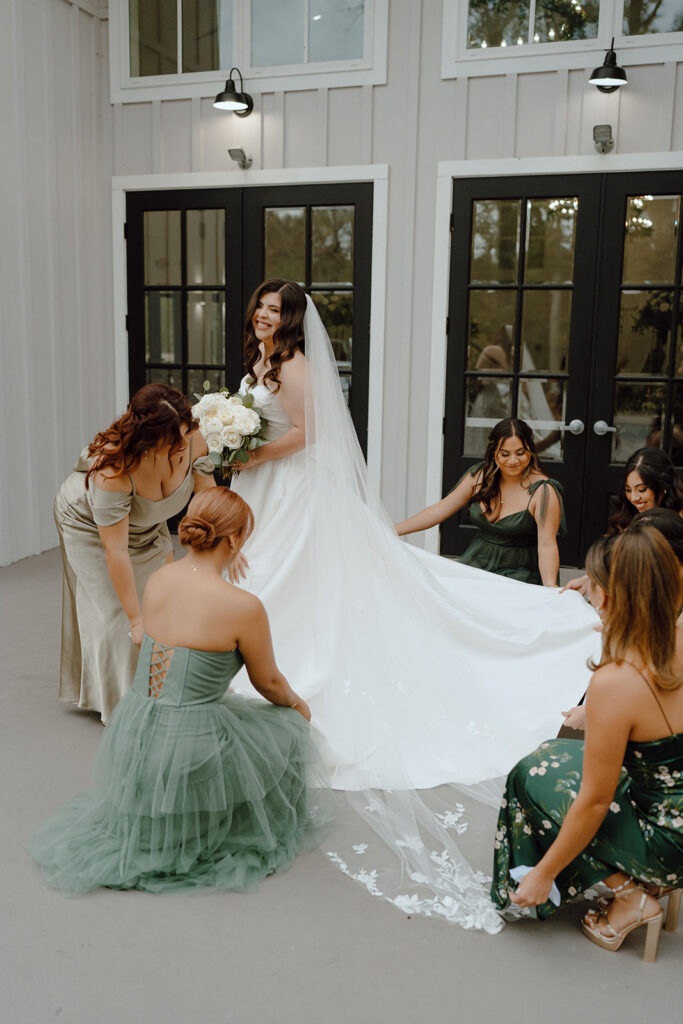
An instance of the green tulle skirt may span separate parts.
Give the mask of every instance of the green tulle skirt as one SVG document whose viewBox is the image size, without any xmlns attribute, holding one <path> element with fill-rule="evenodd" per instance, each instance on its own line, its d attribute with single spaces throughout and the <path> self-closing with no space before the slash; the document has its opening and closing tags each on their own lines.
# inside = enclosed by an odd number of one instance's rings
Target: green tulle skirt
<svg viewBox="0 0 683 1024">
<path fill-rule="evenodd" d="M 199 886 L 244 891 L 254 888 L 264 876 L 286 869 L 300 850 L 317 847 L 331 819 L 329 795 L 321 762 L 307 722 L 296 712 L 232 694 L 214 703 L 172 708 L 130 690 L 116 708 L 96 755 L 93 789 L 75 796 L 40 827 L 29 848 L 50 884 L 73 896 L 102 886 L 156 892 Z"/>
</svg>

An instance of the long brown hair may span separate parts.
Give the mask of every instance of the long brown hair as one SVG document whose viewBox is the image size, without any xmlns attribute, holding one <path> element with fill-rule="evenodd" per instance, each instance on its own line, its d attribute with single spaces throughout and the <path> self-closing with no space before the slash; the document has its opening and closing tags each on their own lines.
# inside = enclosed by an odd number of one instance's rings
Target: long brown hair
<svg viewBox="0 0 683 1024">
<path fill-rule="evenodd" d="M 607 595 L 609 592 L 609 584 L 611 563 L 613 547 L 616 539 L 615 535 L 602 536 L 591 545 L 586 555 L 585 562 L 585 570 L 592 583 L 597 584 Z"/>
<path fill-rule="evenodd" d="M 635 506 L 626 498 L 626 481 L 631 472 L 636 471 L 645 485 L 654 492 L 655 500 L 655 507 L 670 508 L 679 514 L 683 509 L 683 487 L 677 470 L 667 453 L 656 447 L 645 447 L 634 452 L 625 464 L 615 510 L 609 521 L 608 533 L 618 533 L 627 528 L 637 513 Z"/>
<path fill-rule="evenodd" d="M 178 537 L 181 544 L 197 551 L 213 550 L 222 538 L 233 536 L 239 549 L 252 532 L 254 524 L 254 517 L 251 508 L 237 493 L 222 487 L 205 488 L 192 498 L 185 515 L 178 525 Z"/>
<path fill-rule="evenodd" d="M 677 689 L 683 682 L 683 676 L 675 675 L 676 629 L 683 591 L 678 562 L 669 544 L 655 528 L 633 522 L 629 529 L 615 540 L 612 550 L 607 606 L 603 621 L 603 646 L 601 660 L 591 668 L 611 663 L 620 664 L 635 654 L 656 685 L 664 689 Z"/>
<path fill-rule="evenodd" d="M 139 465 L 145 452 L 149 450 L 169 446 L 169 459 L 184 446 L 184 438 L 180 431 L 183 424 L 191 432 L 198 428 L 198 422 L 194 419 L 189 402 L 179 391 L 161 383 L 152 383 L 143 386 L 133 396 L 126 412 L 105 430 L 98 433 L 88 448 L 88 454 L 94 462 L 86 475 L 86 488 L 92 473 L 107 468 L 113 468 L 118 476 L 133 472 Z"/>
<path fill-rule="evenodd" d="M 250 298 L 245 315 L 244 338 L 245 367 L 248 374 L 254 377 L 254 368 L 261 358 L 259 343 L 251 323 L 259 301 L 266 293 L 278 293 L 281 298 L 281 322 L 273 335 L 274 348 L 269 358 L 270 367 L 262 378 L 262 383 L 274 385 L 272 391 L 277 392 L 280 386 L 279 370 L 282 363 L 292 358 L 297 350 L 304 353 L 304 336 L 303 321 L 306 310 L 306 294 L 301 286 L 294 282 L 281 279 L 269 279 L 260 284 Z"/>
<path fill-rule="evenodd" d="M 538 460 L 532 431 L 525 421 L 515 418 L 507 418 L 498 422 L 492 429 L 489 435 L 484 457 L 481 482 L 472 495 L 470 503 L 479 502 L 483 504 L 485 513 L 490 515 L 492 503 L 500 497 L 500 471 L 495 459 L 500 442 L 514 436 L 518 437 L 523 446 L 530 454 L 530 461 L 521 478 L 523 484 L 533 472 L 542 473 Z"/>
</svg>

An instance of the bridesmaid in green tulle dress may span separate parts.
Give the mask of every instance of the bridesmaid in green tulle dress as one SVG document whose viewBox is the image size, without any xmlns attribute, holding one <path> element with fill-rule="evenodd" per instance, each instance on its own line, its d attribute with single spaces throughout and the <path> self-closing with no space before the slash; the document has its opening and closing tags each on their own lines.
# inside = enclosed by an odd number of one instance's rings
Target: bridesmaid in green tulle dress
<svg viewBox="0 0 683 1024">
<path fill-rule="evenodd" d="M 307 703 L 293 691 L 275 663 L 266 613 L 259 599 L 225 581 L 220 574 L 233 564 L 254 523 L 250 508 L 238 495 L 220 487 L 197 494 L 179 528 L 179 537 L 188 550 L 186 557 L 157 571 L 148 581 L 143 606 L 145 632 L 134 684 L 115 709 L 96 755 L 94 788 L 73 798 L 44 823 L 32 840 L 31 851 L 50 884 L 71 895 L 102 887 L 158 891 L 206 885 L 225 890 L 252 889 L 264 876 L 286 868 L 301 849 L 316 847 L 329 821 L 324 770 L 309 728 L 310 712 Z M 229 683 L 244 663 L 254 686 L 267 701 L 225 693 Z"/>
<path fill-rule="evenodd" d="M 683 883 L 683 626 L 676 624 L 683 594 L 678 562 L 666 541 L 652 526 L 634 524 L 613 544 L 608 593 L 590 578 L 591 599 L 603 614 L 603 655 L 588 689 L 586 704 L 586 740 L 550 739 L 516 765 L 507 780 L 496 831 L 492 899 L 500 909 L 518 908 L 544 919 L 561 904 L 603 881 L 612 896 L 584 915 L 583 930 L 589 939 L 608 950 L 618 950 L 629 931 L 647 925 L 645 959 L 654 960 L 663 916 L 657 899 L 668 895 L 667 927 L 675 928 Z M 592 560 L 590 551 L 586 566 L 590 576 Z"/>
<path fill-rule="evenodd" d="M 543 473 L 538 463 L 532 431 L 523 420 L 507 418 L 499 422 L 491 431 L 483 461 L 472 467 L 445 498 L 395 526 L 397 533 L 403 535 L 427 529 L 442 522 L 463 508 L 468 507 L 471 521 L 479 531 L 459 560 L 464 563 L 524 582 L 556 586 L 559 567 L 558 537 L 566 533 L 561 484 Z"/>
</svg>

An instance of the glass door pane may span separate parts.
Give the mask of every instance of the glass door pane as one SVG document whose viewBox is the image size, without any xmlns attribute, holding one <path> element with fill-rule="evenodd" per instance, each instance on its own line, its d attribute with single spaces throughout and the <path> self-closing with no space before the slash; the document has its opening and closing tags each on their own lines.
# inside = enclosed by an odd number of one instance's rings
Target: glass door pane
<svg viewBox="0 0 683 1024">
<path fill-rule="evenodd" d="M 568 517 L 577 523 L 581 513 L 581 493 L 574 483 L 582 474 L 585 439 L 565 429 L 571 418 L 585 422 L 590 361 L 590 335 L 595 278 L 596 223 L 599 199 L 599 179 L 588 176 L 465 180 L 454 181 L 443 491 L 447 493 L 470 466 L 483 459 L 489 432 L 504 417 L 519 417 L 532 428 L 539 457 L 547 473 L 565 485 L 565 503 Z M 442 524 L 441 552 L 453 555 L 463 550 L 470 538 L 464 517 Z M 562 546 L 562 559 L 569 562 L 578 546 L 576 531 Z"/>
<path fill-rule="evenodd" d="M 679 339 L 683 312 L 681 308 L 681 269 L 683 262 L 680 223 L 682 196 L 680 172 L 634 173 L 606 175 L 602 233 L 604 244 L 599 266 L 602 285 L 594 343 L 597 349 L 593 364 L 600 369 L 593 374 L 585 482 L 586 496 L 584 547 L 606 528 L 613 504 L 621 486 L 624 465 L 637 449 L 653 446 L 663 448 L 679 465 L 683 460 L 681 415 L 683 387 L 683 367 Z"/>
</svg>

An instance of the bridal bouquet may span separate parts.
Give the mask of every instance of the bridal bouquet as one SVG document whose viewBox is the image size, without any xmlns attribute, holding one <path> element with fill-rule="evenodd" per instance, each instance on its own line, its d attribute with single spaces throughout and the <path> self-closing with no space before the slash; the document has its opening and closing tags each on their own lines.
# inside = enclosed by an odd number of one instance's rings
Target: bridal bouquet
<svg viewBox="0 0 683 1024">
<path fill-rule="evenodd" d="M 206 391 L 202 397 L 196 395 L 198 402 L 192 408 L 193 415 L 198 421 L 201 432 L 206 440 L 211 460 L 216 467 L 221 469 L 223 479 L 230 478 L 249 457 L 249 452 L 266 441 L 267 420 L 253 407 L 253 396 L 249 394 L 231 394 L 226 388 L 214 393 Z"/>
</svg>

